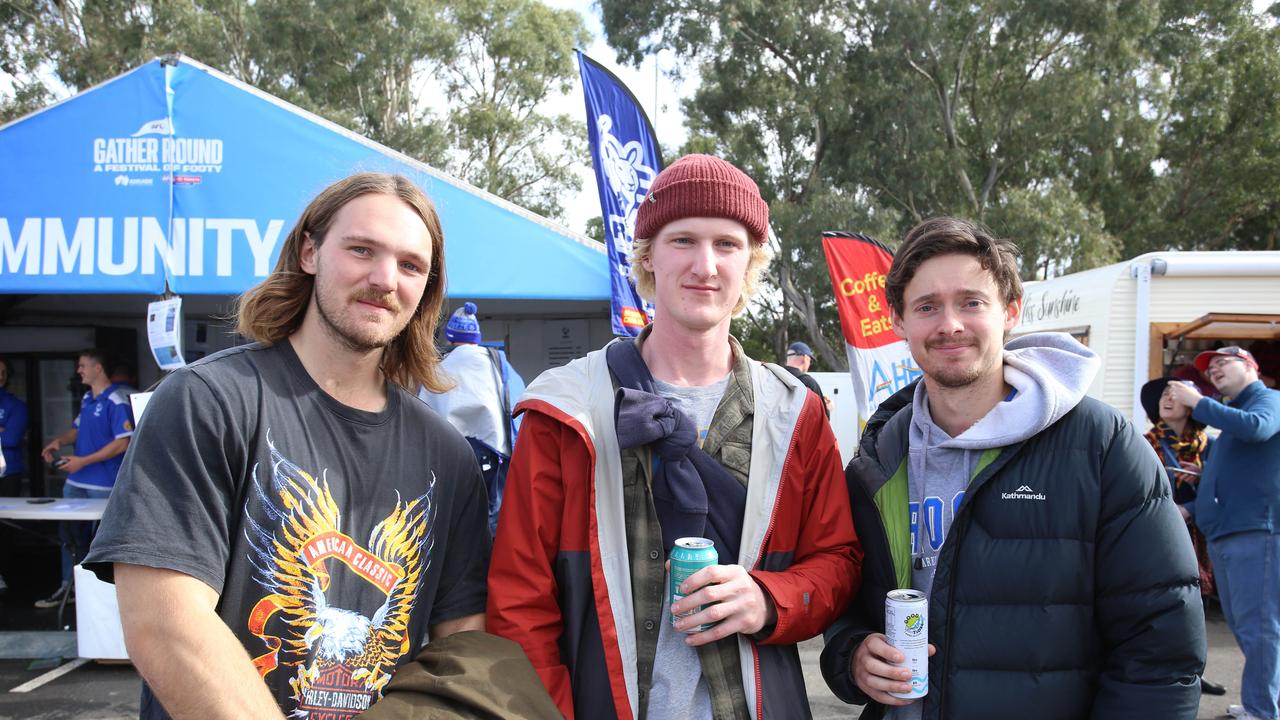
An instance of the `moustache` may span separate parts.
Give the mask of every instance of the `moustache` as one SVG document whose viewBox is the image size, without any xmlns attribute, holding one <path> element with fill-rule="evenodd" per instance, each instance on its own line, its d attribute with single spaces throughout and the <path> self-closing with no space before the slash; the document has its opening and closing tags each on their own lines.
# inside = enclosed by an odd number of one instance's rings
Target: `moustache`
<svg viewBox="0 0 1280 720">
<path fill-rule="evenodd" d="M 930 339 L 926 341 L 925 346 L 929 350 L 943 345 L 950 346 L 976 346 L 977 342 L 975 338 L 961 338 L 950 337 L 946 338 Z"/>
<path fill-rule="evenodd" d="M 395 299 L 393 295 L 380 293 L 369 291 L 362 291 L 353 294 L 350 298 L 352 302 L 366 302 L 383 306 L 393 313 L 399 313 L 401 309 Z"/>
</svg>

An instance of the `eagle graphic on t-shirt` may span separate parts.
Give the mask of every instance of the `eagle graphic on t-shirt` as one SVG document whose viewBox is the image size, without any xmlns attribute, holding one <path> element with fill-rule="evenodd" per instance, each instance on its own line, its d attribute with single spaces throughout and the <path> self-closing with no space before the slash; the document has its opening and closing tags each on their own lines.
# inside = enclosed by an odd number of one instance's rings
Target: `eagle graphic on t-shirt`
<svg viewBox="0 0 1280 720">
<path fill-rule="evenodd" d="M 270 486 L 264 489 L 255 466 L 254 489 L 268 520 L 261 525 L 250 516 L 246 533 L 251 545 L 255 581 L 268 593 L 255 604 L 247 623 L 251 632 L 263 641 L 268 651 L 253 659 L 263 679 L 282 665 L 296 669 L 289 682 L 296 706 L 291 716 L 313 720 L 338 720 L 356 716 L 379 698 L 395 667 L 410 648 L 409 625 L 421 578 L 430 558 L 433 477 L 424 495 L 404 503 L 398 496 L 388 515 L 373 528 L 364 546 L 343 532 L 341 512 L 331 492 L 326 470 L 319 480 L 287 459 L 267 437 L 271 458 Z M 385 593 L 385 601 L 370 615 L 329 598 L 331 579 L 337 572 L 350 573 Z"/>
</svg>

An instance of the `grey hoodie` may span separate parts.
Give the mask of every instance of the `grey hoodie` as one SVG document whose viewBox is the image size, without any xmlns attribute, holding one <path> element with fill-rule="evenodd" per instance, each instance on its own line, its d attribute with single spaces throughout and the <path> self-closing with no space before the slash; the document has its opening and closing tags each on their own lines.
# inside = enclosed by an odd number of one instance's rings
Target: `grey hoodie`
<svg viewBox="0 0 1280 720">
<path fill-rule="evenodd" d="M 908 481 L 913 533 L 913 588 L 930 592 L 936 559 L 953 518 L 984 450 L 1009 446 L 1033 436 L 1053 424 L 1081 401 L 1101 365 L 1098 355 L 1066 333 L 1037 333 L 1016 338 L 1006 345 L 1003 356 L 1005 380 L 1015 391 L 959 436 L 953 438 L 933 422 L 928 406 L 925 382 L 918 383 L 913 400 L 913 413 L 909 436 Z"/>
<path fill-rule="evenodd" d="M 908 478 L 912 536 L 912 588 L 930 593 L 939 552 L 984 450 L 1009 446 L 1038 434 L 1080 403 L 1102 363 L 1097 354 L 1065 333 L 1034 333 L 1014 339 L 1004 347 L 1004 380 L 1016 391 L 954 439 L 932 421 L 924 381 L 916 386 L 909 437 Z M 892 709 L 885 717 L 903 720 L 920 717 L 920 702 Z"/>
</svg>

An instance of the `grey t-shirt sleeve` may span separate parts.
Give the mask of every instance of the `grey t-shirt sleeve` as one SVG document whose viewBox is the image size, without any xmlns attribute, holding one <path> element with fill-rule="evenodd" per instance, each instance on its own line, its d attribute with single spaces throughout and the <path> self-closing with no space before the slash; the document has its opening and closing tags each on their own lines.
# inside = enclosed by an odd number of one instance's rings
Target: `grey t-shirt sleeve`
<svg viewBox="0 0 1280 720">
<path fill-rule="evenodd" d="M 437 542 L 445 540 L 439 586 L 428 623 L 432 625 L 449 620 L 485 612 L 487 593 L 487 575 L 491 546 L 488 522 L 488 504 L 484 481 L 474 457 L 469 456 L 470 461 L 458 474 L 466 479 L 457 486 L 452 504 L 452 515 L 448 524 L 449 538 L 437 538 Z"/>
<path fill-rule="evenodd" d="M 186 368 L 165 379 L 154 394 L 129 447 L 95 539 L 84 565 L 105 581 L 113 581 L 112 562 L 175 570 L 196 578 L 221 593 L 230 549 L 230 535 L 236 529 L 244 468 L 235 466 L 247 457 L 242 431 L 230 421 L 227 399 L 219 398 L 197 373 Z"/>
</svg>

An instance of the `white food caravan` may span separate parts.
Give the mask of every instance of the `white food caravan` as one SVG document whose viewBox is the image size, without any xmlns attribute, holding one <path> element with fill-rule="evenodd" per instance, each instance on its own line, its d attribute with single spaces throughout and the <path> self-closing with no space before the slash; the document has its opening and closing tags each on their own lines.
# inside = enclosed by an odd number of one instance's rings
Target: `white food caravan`
<svg viewBox="0 0 1280 720">
<path fill-rule="evenodd" d="M 1150 252 L 1128 261 L 1025 285 L 1023 317 L 1014 335 L 1045 331 L 1069 332 L 1100 354 L 1103 366 L 1088 393 L 1116 407 L 1142 427 L 1147 423 L 1138 398 L 1142 384 L 1190 361 L 1199 351 L 1230 343 L 1248 347 L 1255 341 L 1280 341 L 1280 251 L 1226 252 Z M 1278 369 L 1263 364 L 1263 374 L 1274 378 Z"/>
</svg>

